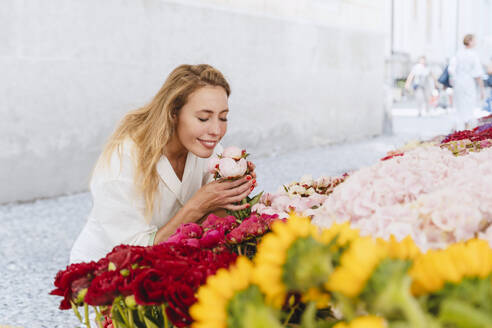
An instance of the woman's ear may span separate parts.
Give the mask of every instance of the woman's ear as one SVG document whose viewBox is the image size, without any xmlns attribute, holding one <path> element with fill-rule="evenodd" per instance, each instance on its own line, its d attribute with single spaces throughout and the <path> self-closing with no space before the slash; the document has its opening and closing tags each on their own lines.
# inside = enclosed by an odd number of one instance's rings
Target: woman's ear
<svg viewBox="0 0 492 328">
<path fill-rule="evenodd" d="M 174 123 L 175 122 L 177 121 L 178 114 L 178 110 L 176 109 L 172 109 L 171 113 L 171 117 Z"/>
</svg>

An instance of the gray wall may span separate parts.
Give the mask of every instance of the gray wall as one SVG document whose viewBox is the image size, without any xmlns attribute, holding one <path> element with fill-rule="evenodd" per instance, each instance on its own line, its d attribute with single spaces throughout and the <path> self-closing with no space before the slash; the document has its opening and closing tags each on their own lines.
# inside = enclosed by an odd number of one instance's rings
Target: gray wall
<svg viewBox="0 0 492 328">
<path fill-rule="evenodd" d="M 0 203 L 28 200 L 86 190 L 91 169 L 105 140 L 124 113 L 149 101 L 175 66 L 184 63 L 209 63 L 220 69 L 228 79 L 232 87 L 230 122 L 228 134 L 224 143 L 243 146 L 256 155 L 379 134 L 382 128 L 383 102 L 382 96 L 384 36 L 377 28 L 365 30 L 270 15 L 259 14 L 223 7 L 202 5 L 155 0 L 79 0 L 75 1 L 57 0 L 1 0 L 0 12 Z"/>
</svg>

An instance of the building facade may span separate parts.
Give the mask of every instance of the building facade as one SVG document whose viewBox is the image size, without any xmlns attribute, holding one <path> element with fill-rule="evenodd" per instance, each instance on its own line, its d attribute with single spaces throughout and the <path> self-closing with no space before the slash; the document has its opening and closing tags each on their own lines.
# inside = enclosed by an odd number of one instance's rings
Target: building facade
<svg viewBox="0 0 492 328">
<path fill-rule="evenodd" d="M 240 1 L 218 0 L 107 0 L 66 1 L 62 0 L 2 0 L 0 8 L 0 117 L 0 203 L 30 200 L 87 190 L 91 170 L 104 143 L 123 114 L 150 101 L 172 69 L 182 63 L 209 63 L 220 69 L 232 85 L 230 124 L 224 144 L 242 146 L 255 156 L 304 147 L 380 134 L 382 127 L 385 30 L 384 17 L 384 0 L 371 1 L 353 0 L 261 0 Z"/>
</svg>

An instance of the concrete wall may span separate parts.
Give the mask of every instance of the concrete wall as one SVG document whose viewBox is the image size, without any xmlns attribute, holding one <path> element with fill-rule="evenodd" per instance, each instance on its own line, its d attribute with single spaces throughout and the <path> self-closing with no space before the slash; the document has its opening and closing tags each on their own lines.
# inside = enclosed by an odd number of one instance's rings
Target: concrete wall
<svg viewBox="0 0 492 328">
<path fill-rule="evenodd" d="M 256 155 L 379 134 L 382 128 L 382 96 L 384 41 L 383 1 L 303 0 L 226 1 L 98 0 L 1 0 L 0 10 L 0 203 L 28 200 L 86 190 L 91 169 L 105 140 L 124 113 L 149 101 L 175 66 L 184 63 L 209 63 L 220 69 L 228 79 L 232 87 L 230 122 L 228 134 L 224 143 L 240 145 Z M 310 168 L 299 168 L 307 173 Z"/>
</svg>

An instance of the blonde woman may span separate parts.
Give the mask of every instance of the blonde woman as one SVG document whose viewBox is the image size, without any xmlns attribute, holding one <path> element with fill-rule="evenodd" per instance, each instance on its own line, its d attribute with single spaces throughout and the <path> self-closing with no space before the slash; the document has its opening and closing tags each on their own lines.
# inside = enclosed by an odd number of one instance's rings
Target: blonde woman
<svg viewBox="0 0 492 328">
<path fill-rule="evenodd" d="M 118 244 L 151 245 L 162 242 L 172 235 L 180 224 L 197 221 L 209 213 L 226 209 L 237 210 L 246 208 L 248 204 L 234 205 L 253 190 L 256 182 L 254 173 L 234 181 L 214 181 L 206 171 L 208 157 L 221 148 L 219 144 L 227 129 L 228 101 L 230 90 L 229 84 L 219 71 L 208 65 L 182 65 L 173 70 L 150 104 L 126 114 L 109 140 L 95 167 L 90 186 L 93 199 L 93 208 L 83 229 L 73 246 L 70 257 L 70 263 L 85 261 L 98 260 Z M 255 168 L 249 163 L 251 169 Z"/>
</svg>

